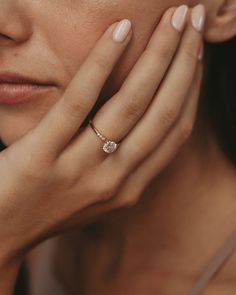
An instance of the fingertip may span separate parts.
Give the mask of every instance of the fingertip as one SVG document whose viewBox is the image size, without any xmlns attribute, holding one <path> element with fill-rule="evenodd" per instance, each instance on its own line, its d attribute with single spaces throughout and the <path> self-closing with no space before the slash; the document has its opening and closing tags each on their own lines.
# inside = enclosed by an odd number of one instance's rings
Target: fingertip
<svg viewBox="0 0 236 295">
<path fill-rule="evenodd" d="M 175 11 L 172 16 L 171 21 L 172 27 L 178 31 L 181 32 L 183 29 L 186 23 L 188 11 L 189 9 L 187 5 L 180 5 Z"/>
<path fill-rule="evenodd" d="M 120 43 L 124 42 L 125 40 L 128 36 L 132 28 L 132 24 L 130 20 L 128 19 L 123 19 L 114 26 L 112 33 L 112 37 L 113 41 Z"/>
<path fill-rule="evenodd" d="M 177 7 L 173 6 L 171 7 L 170 7 L 164 11 L 162 16 L 160 20 L 160 23 L 167 24 L 167 23 L 171 23 L 171 20 L 174 13 Z"/>
</svg>

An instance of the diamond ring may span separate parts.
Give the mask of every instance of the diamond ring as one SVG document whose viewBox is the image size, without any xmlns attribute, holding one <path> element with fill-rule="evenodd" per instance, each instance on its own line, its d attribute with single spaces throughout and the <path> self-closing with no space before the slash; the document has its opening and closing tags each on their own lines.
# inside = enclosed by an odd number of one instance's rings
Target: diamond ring
<svg viewBox="0 0 236 295">
<path fill-rule="evenodd" d="M 117 143 L 113 141 L 109 140 L 101 134 L 98 130 L 94 125 L 92 122 L 92 120 L 89 120 L 89 125 L 90 125 L 92 129 L 99 138 L 104 142 L 103 149 L 104 152 L 109 154 L 115 152 L 117 149 L 120 143 Z"/>
</svg>

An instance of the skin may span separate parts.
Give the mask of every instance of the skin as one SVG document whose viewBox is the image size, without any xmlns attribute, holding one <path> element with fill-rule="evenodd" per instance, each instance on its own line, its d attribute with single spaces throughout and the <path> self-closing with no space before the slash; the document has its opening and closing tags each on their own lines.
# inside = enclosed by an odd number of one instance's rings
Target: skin
<svg viewBox="0 0 236 295">
<path fill-rule="evenodd" d="M 0 270 L 1 276 L 0 287 L 3 294 L 11 294 L 19 264 L 31 247 L 49 237 L 83 224 L 102 213 L 136 203 L 142 190 L 163 165 L 162 156 L 166 145 L 172 147 L 168 155 L 164 157 L 165 166 L 189 134 L 194 121 L 201 78 L 201 64 L 198 58 L 202 43 L 202 30 L 196 29 L 189 22 L 182 38 L 183 29 L 177 29 L 170 24 L 175 8 L 170 8 L 166 12 L 156 29 L 148 45 L 122 87 L 107 104 L 98 111 L 94 119 L 96 126 L 103 126 L 117 131 L 116 139 L 123 138 L 130 133 L 117 152 L 109 157 L 100 149 L 101 141 L 96 142 L 89 126 L 83 130 L 78 129 L 95 103 L 103 85 L 131 38 L 131 32 L 123 42 L 115 42 L 111 34 L 115 27 L 115 22 L 106 30 L 89 55 L 82 64 L 63 94 L 62 98 L 52 107 L 35 128 L 31 129 L 1 153 L 1 204 L 0 209 L 1 223 L 7 225 L 1 228 Z M 137 191 L 132 191 L 133 183 L 138 181 L 146 165 L 156 163 Z M 142 142 L 143 135 L 147 133 L 151 125 L 153 132 L 157 136 L 155 141 L 151 140 L 146 142 L 146 146 L 137 145 L 133 146 L 133 142 Z M 113 129 L 114 116 L 123 122 L 119 128 Z M 176 87 L 180 87 L 179 95 L 171 99 Z M 140 83 L 146 83 L 145 91 L 139 92 Z M 5 42 L 10 40 L 5 33 L 1 35 Z M 145 112 L 151 100 L 154 106 Z M 115 174 L 109 171 L 110 164 L 114 168 Z M 179 70 L 187 79 L 180 79 Z M 160 124 L 159 131 L 152 127 Z M 70 165 L 77 160 L 79 165 Z M 159 43 L 164 44 L 157 49 Z M 91 88 L 91 78 L 94 84 Z M 156 79 L 149 79 L 150 75 Z M 148 154 L 152 155 L 146 160 Z M 135 102 L 131 97 L 136 97 Z"/>
<path fill-rule="evenodd" d="M 5 2 L 1 4 L 1 10 L 4 11 L 3 25 L 14 10 L 17 16 L 22 12 L 25 16 L 22 20 L 16 19 L 12 27 L 2 26 L 1 33 L 13 39 L 0 38 L 1 43 L 12 47 L 11 51 L 1 57 L 1 68 L 13 70 L 16 65 L 18 70 L 39 78 L 45 78 L 45 73 L 41 65 L 51 65 L 47 68 L 46 77 L 55 81 L 58 86 L 56 90 L 42 100 L 25 106 L 9 107 L 1 105 L 0 112 L 0 136 L 5 144 L 9 145 L 25 134 L 30 129 L 34 127 L 53 104 L 59 99 L 85 58 L 100 36 L 111 23 L 124 17 L 129 18 L 133 23 L 135 30 L 132 41 L 122 59 L 114 70 L 99 100 L 99 105 L 111 97 L 119 89 L 127 74 L 137 60 L 147 43 L 151 34 L 164 11 L 170 6 L 182 4 L 195 5 L 197 1 L 162 1 L 150 0 L 146 2 L 129 0 L 105 1 L 64 1 L 46 1 L 33 3 L 26 1 L 19 7 L 15 3 Z M 34 67 L 25 67 L 24 60 L 32 61 L 37 55 L 37 64 L 34 63 Z M 207 1 L 202 1 L 210 11 L 214 11 L 214 6 Z M 209 26 L 207 39 L 211 39 L 211 20 L 209 17 Z M 14 47 L 19 43 L 27 46 L 27 51 L 24 46 Z"/>
<path fill-rule="evenodd" d="M 9 108 L 5 106 L 0 107 L 0 136 L 6 145 L 10 145 L 19 139 L 38 123 L 41 118 L 60 97 L 64 91 L 96 41 L 109 24 L 124 16 L 131 19 L 136 29 L 141 34 L 134 35 L 130 46 L 102 92 L 99 102 L 100 105 L 119 89 L 125 77 L 144 48 L 150 35 L 165 9 L 172 5 L 177 5 L 183 3 L 182 1 L 165 1 L 164 4 L 158 1 L 150 1 L 144 8 L 142 2 L 124 1 L 119 1 L 119 8 L 113 3 L 102 2 L 97 4 L 95 9 L 94 3 L 70 3 L 61 3 L 56 5 L 50 1 L 42 6 L 36 3 L 32 4 L 27 3 L 20 8 L 10 2 L 2 4 L 4 9 L 21 9 L 26 15 L 21 22 L 11 28 L 2 28 L 2 34 L 11 36 L 11 40 L 2 38 L 3 49 L 10 45 L 16 44 L 12 40 L 32 45 L 27 51 L 22 47 L 14 48 L 13 55 L 3 55 L 2 66 L 8 68 L 13 56 L 22 65 L 23 56 L 38 55 L 38 65 L 53 65 L 47 68 L 47 75 L 54 78 L 59 86 L 52 95 L 27 107 Z M 206 37 L 210 40 L 220 40 L 219 34 L 220 30 L 216 31 L 213 20 L 208 26 Z M 122 273 L 118 271 L 117 293 L 122 286 L 128 287 L 124 279 L 128 273 Z M 141 220 L 135 209 L 130 215 L 137 227 Z M 220 168 L 224 167 L 225 159 L 216 150 L 216 155 Z M 114 286 L 105 284 L 100 286 L 100 290 L 104 290 L 103 294 Z M 234 36 L 233 29 L 226 31 L 233 36 L 220 35 L 222 40 Z M 188 144 L 185 155 L 192 155 L 192 145 Z M 149 222 L 153 224 L 163 224 L 163 220 L 152 220 L 150 216 Z M 92 282 L 96 282 L 96 273 L 87 277 Z M 41 68 L 32 72 L 32 74 L 44 75 Z M 81 40 L 85 40 L 84 45 L 76 41 L 75 36 L 81 36 Z M 147 194 L 151 196 L 158 191 L 156 186 Z M 101 247 L 107 246 L 106 239 L 100 239 Z M 128 257 L 135 259 L 140 256 L 140 251 Z M 109 244 L 110 230 L 104 232 Z M 207 0 L 205 5 L 214 12 L 215 11 Z M 180 192 L 180 187 L 175 184 L 179 196 L 185 195 Z M 121 232 L 128 224 L 124 222 L 123 227 L 121 222 L 120 228 Z M 68 8 L 68 18 L 64 16 L 64 10 Z M 36 29 L 32 35 L 32 20 Z M 117 255 L 111 247 L 112 257 Z M 74 29 L 71 31 L 71 23 L 75 23 Z M 114 216 L 110 222 L 113 229 Z M 129 260 L 121 260 L 129 265 Z M 196 83 L 192 92 L 198 88 Z M 39 40 L 42 47 L 36 45 Z M 230 165 L 226 165 L 228 174 Z M 56 10 L 57 14 L 48 13 Z M 153 251 L 157 249 L 153 243 Z M 173 259 L 169 265 L 177 261 Z M 194 4 L 194 0 L 190 2 L 187 4 Z M 31 37 L 33 43 L 28 43 Z M 220 166 L 222 157 L 224 163 Z M 160 191 L 160 196 L 165 196 L 167 192 L 163 195 Z M 184 227 L 179 227 L 181 233 Z M 98 24 L 94 30 L 94 23 Z M 183 186 L 186 191 L 188 186 Z M 234 25 L 230 22 L 230 28 Z M 52 30 L 52 24 L 56 26 Z M 63 30 L 57 30 L 60 26 Z M 159 210 L 166 208 L 161 206 Z M 150 268 L 147 273 L 151 274 Z M 221 236 L 215 239 L 220 240 Z M 183 172 L 182 177 L 186 177 Z M 169 216 L 168 221 L 172 221 Z M 201 228 L 201 223 L 197 229 Z M 89 290 L 92 295 L 93 290 Z M 87 262 L 91 263 L 88 258 Z M 159 188 L 163 186 L 159 184 Z M 90 249 L 88 246 L 88 254 Z"/>
<path fill-rule="evenodd" d="M 42 117 L 55 102 L 58 101 L 64 91 L 93 46 L 107 27 L 115 21 L 124 18 L 129 18 L 133 23 L 135 30 L 132 41 L 119 64 L 116 66 L 98 101 L 99 105 L 103 103 L 116 93 L 146 45 L 156 25 L 164 11 L 173 4 L 176 5 L 183 3 L 183 1 L 165 1 L 165 5 L 160 1 L 150 0 L 147 5 L 140 1 L 128 1 L 124 0 L 114 1 L 79 1 L 75 0 L 71 1 L 52 1 L 47 0 L 43 4 L 39 1 L 33 4 L 29 1 L 24 1 L 25 3 L 21 9 L 27 16 L 22 22 L 18 21 L 10 32 L 2 30 L 3 34 L 7 34 L 15 40 L 19 42 L 24 39 L 23 44 L 31 44 L 26 51 L 23 45 L 17 48 L 13 46 L 13 50 L 2 58 L 1 64 L 3 69 L 14 69 L 16 63 L 20 72 L 25 71 L 28 75 L 32 75 L 41 78 L 45 78 L 45 73 L 40 65 L 51 65 L 47 68 L 46 77 L 54 80 L 58 84 L 58 88 L 42 100 L 28 105 L 29 106 L 7 107 L 1 105 L 0 110 L 0 137 L 6 145 L 10 145 L 30 129 L 35 126 Z M 34 63 L 34 68 L 30 67 L 26 68 L 23 60 L 28 59 L 30 55 L 32 61 L 37 56 L 37 64 Z M 14 8 L 19 14 L 17 5 L 5 3 L 3 7 L 5 12 L 9 7 L 11 12 Z M 11 41 L 1 40 L 4 45 L 7 41 L 11 46 Z M 19 33 L 16 29 L 20 26 Z M 94 111 L 97 111 L 97 106 Z"/>
</svg>

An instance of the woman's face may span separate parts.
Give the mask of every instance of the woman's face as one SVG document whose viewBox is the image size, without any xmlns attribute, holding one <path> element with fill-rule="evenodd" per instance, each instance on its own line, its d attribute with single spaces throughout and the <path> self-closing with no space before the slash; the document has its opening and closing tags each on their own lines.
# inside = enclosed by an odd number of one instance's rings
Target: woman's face
<svg viewBox="0 0 236 295">
<path fill-rule="evenodd" d="M 38 123 L 43 116 L 61 96 L 96 41 L 111 23 L 124 18 L 129 18 L 133 24 L 133 38 L 126 51 L 112 73 L 99 98 L 101 104 L 114 94 L 119 88 L 146 45 L 152 32 L 164 11 L 172 5 L 187 4 L 192 5 L 197 1 L 169 0 L 53 0 L 34 1 L 30 0 L 15 1 L 11 0 L 2 0 L 0 4 L 0 72 L 10 71 L 17 72 L 40 79 L 52 80 L 58 85 L 55 89 L 40 99 L 23 104 L 12 105 L 0 104 L 0 137 L 6 145 L 10 145 Z"/>
</svg>

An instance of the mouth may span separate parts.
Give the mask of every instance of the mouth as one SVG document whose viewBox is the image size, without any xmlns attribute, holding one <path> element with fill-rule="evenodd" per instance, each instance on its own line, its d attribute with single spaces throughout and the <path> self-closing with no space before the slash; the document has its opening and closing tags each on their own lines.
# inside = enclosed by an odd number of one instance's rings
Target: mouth
<svg viewBox="0 0 236 295">
<path fill-rule="evenodd" d="M 51 81 L 41 81 L 31 78 L 17 74 L 0 74 L 0 103 L 7 104 L 14 104 L 25 103 L 34 99 L 38 99 L 46 94 L 50 91 L 55 90 L 57 85 Z"/>
</svg>

